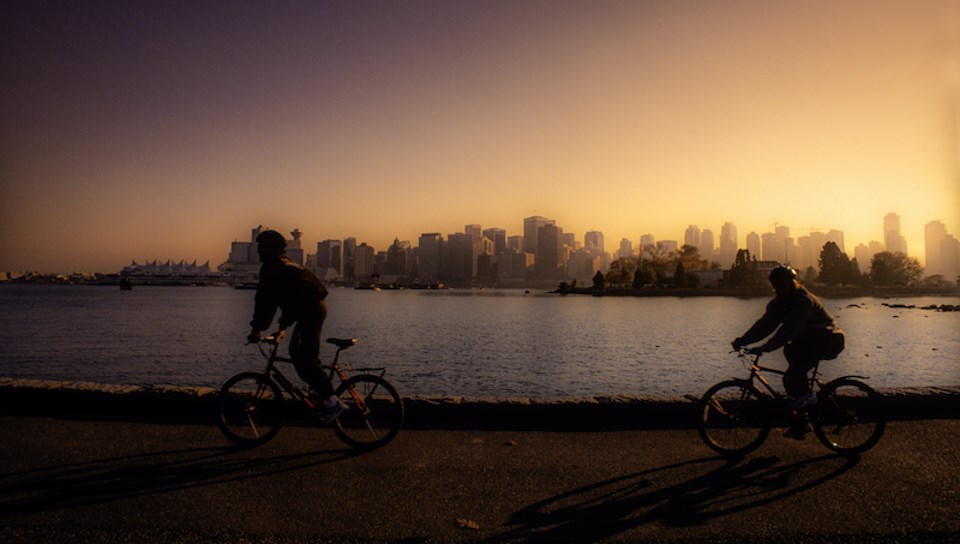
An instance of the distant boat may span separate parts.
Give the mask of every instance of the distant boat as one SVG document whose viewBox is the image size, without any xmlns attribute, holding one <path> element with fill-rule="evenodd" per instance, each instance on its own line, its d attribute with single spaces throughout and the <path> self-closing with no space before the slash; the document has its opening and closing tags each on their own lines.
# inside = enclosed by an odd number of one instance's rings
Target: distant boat
<svg viewBox="0 0 960 544">
<path fill-rule="evenodd" d="M 257 283 L 238 283 L 233 286 L 236 289 L 255 290 L 259 287 Z"/>
<path fill-rule="evenodd" d="M 128 278 L 122 278 L 120 281 L 120 289 L 123 290 L 132 290 L 133 284 L 132 280 Z"/>
</svg>

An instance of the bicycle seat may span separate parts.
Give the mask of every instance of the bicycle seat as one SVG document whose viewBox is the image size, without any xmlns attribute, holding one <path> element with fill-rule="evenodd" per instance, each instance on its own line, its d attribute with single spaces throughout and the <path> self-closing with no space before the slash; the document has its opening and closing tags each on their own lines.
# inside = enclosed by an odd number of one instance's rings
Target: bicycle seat
<svg viewBox="0 0 960 544">
<path fill-rule="evenodd" d="M 346 339 L 336 338 L 328 338 L 326 341 L 336 346 L 340 349 L 345 349 L 351 347 L 357 343 L 357 339 L 355 338 Z"/>
</svg>

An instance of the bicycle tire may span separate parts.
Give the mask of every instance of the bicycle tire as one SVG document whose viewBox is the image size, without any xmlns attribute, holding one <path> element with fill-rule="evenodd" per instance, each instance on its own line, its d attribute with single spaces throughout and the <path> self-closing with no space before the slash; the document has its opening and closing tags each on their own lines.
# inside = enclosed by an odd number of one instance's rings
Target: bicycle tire
<svg viewBox="0 0 960 544">
<path fill-rule="evenodd" d="M 333 424 L 333 429 L 337 436 L 349 446 L 359 449 L 373 449 L 383 446 L 395 438 L 401 427 L 404 414 L 403 402 L 397 389 L 385 379 L 375 375 L 361 374 L 350 378 L 339 386 L 336 393 L 341 402 L 345 404 L 347 408 Z M 351 390 L 362 398 L 366 409 L 361 408 L 355 399 Z"/>
<path fill-rule="evenodd" d="M 811 410 L 814 433 L 827 448 L 845 455 L 857 455 L 868 450 L 878 443 L 884 432 L 886 424 L 886 419 L 883 409 L 882 396 L 866 384 L 858 380 L 847 378 L 840 378 L 824 385 L 819 392 L 817 405 Z"/>
<path fill-rule="evenodd" d="M 767 404 L 768 397 L 746 382 L 731 380 L 718 383 L 710 388 L 701 398 L 699 412 L 698 431 L 701 438 L 708 447 L 723 455 L 730 456 L 744 455 L 758 448 L 769 435 L 771 424 Z"/>
<path fill-rule="evenodd" d="M 284 402 L 279 386 L 267 375 L 255 372 L 245 372 L 235 375 L 226 381 L 220 390 L 218 423 L 221 430 L 230 440 L 241 446 L 252 446 L 262 444 L 273 438 L 281 428 Z"/>
</svg>

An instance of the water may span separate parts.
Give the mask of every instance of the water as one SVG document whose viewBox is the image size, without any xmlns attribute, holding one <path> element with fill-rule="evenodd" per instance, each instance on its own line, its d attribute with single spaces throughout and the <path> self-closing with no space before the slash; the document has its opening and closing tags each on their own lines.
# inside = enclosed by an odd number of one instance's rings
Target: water
<svg viewBox="0 0 960 544">
<path fill-rule="evenodd" d="M 745 374 L 728 345 L 762 313 L 767 299 L 560 296 L 514 290 L 384 291 L 333 289 L 328 299 L 329 315 L 323 336 L 359 337 L 360 342 L 343 356 L 357 366 L 384 365 L 404 395 L 569 397 L 616 395 L 673 396 L 699 393 L 718 380 Z M 9 285 L 0 288 L 0 322 L 6 338 L 0 363 L 0 377 L 138 385 L 166 384 L 193 387 L 217 387 L 233 373 L 262 366 L 256 348 L 244 345 L 255 292 L 213 287 L 138 287 L 125 293 L 114 287 Z M 960 303 L 960 298 L 914 298 L 888 300 L 869 298 L 824 300 L 848 334 L 847 348 L 839 359 L 822 364 L 827 377 L 850 373 L 868 376 L 875 387 L 918 387 L 960 384 L 960 314 L 885 307 L 882 302 L 918 305 Z M 764 358 L 772 366 L 786 367 L 779 351 Z M 324 343 L 322 358 L 332 358 L 333 347 Z"/>
</svg>

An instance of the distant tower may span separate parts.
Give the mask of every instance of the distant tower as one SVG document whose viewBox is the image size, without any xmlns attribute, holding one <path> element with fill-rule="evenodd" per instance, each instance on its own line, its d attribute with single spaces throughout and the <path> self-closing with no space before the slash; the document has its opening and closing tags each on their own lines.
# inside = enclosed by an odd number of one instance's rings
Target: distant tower
<svg viewBox="0 0 960 544">
<path fill-rule="evenodd" d="M 751 258 L 754 258 L 758 260 L 761 258 L 761 239 L 758 233 L 751 231 L 746 238 L 746 249 L 750 252 Z"/>
<path fill-rule="evenodd" d="M 524 219 L 523 245 L 523 250 L 528 253 L 536 254 L 538 245 L 538 230 L 542 227 L 555 224 L 554 220 L 539 216 L 532 216 Z"/>
<path fill-rule="evenodd" d="M 702 251 L 701 244 L 701 229 L 696 225 L 689 225 L 685 232 L 684 239 L 684 245 L 692 246 L 697 248 Z"/>
<path fill-rule="evenodd" d="M 704 229 L 701 233 L 701 240 L 699 248 L 701 256 L 709 261 L 716 261 L 715 248 L 715 240 L 713 231 L 710 229 Z"/>
<path fill-rule="evenodd" d="M 735 263 L 738 248 L 738 239 L 736 226 L 731 222 L 727 222 L 721 227 L 720 244 L 720 263 L 723 268 L 730 267 Z"/>
<path fill-rule="evenodd" d="M 926 225 L 924 230 L 925 246 L 925 275 L 935 275 L 944 273 L 943 261 L 941 253 L 941 243 L 947 236 L 946 226 L 940 221 L 931 221 Z"/>
<path fill-rule="evenodd" d="M 907 246 L 905 238 L 901 234 L 901 227 L 900 218 L 897 214 L 890 212 L 884 218 L 884 240 L 886 251 L 893 253 L 899 252 L 907 255 Z"/>
<path fill-rule="evenodd" d="M 285 251 L 286 255 L 293 261 L 301 265 L 304 265 L 304 252 L 301 246 L 301 238 L 303 233 L 297 228 L 290 232 L 293 238 L 294 239 L 287 241 L 287 247 Z"/>
<path fill-rule="evenodd" d="M 592 250 L 598 250 L 599 252 L 603 252 L 605 246 L 603 233 L 598 231 L 588 231 L 584 237 L 584 248 Z"/>
</svg>

